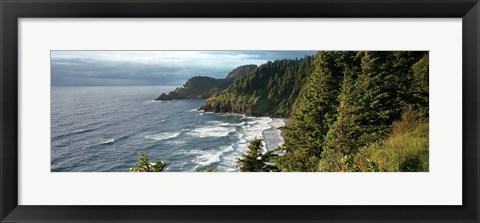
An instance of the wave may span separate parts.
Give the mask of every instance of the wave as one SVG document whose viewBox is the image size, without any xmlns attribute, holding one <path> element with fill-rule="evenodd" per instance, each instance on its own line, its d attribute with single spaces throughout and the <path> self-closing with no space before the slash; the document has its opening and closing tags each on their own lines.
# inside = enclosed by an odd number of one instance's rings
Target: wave
<svg viewBox="0 0 480 223">
<path fill-rule="evenodd" d="M 179 136 L 182 132 L 180 131 L 176 132 L 163 132 L 158 134 L 148 135 L 144 137 L 147 139 L 158 141 L 169 139 L 175 138 Z"/>
<path fill-rule="evenodd" d="M 94 129 L 82 129 L 80 130 L 79 130 L 75 133 L 84 133 L 94 131 Z"/>
<path fill-rule="evenodd" d="M 102 142 L 88 146 L 83 147 L 83 150 L 87 149 L 91 149 L 108 145 L 114 144 L 129 138 L 131 136 L 127 135 L 125 135 L 118 138 L 112 138 Z"/>
<path fill-rule="evenodd" d="M 282 138 L 281 132 L 279 128 L 285 126 L 285 123 L 283 119 L 282 119 L 274 118 L 276 119 L 272 119 L 272 121 L 268 124 L 272 127 L 263 132 L 263 134 L 265 142 L 266 149 L 271 150 L 283 145 L 284 141 L 283 136 Z"/>
<path fill-rule="evenodd" d="M 67 137 L 73 136 L 78 134 L 82 134 L 94 131 L 97 129 L 81 129 L 76 131 L 75 131 L 60 135 L 53 137 L 50 139 L 53 141 L 59 140 Z"/>
<path fill-rule="evenodd" d="M 239 171 L 238 166 L 238 160 L 248 149 L 248 145 L 250 141 L 256 137 L 261 137 L 264 150 L 263 152 L 273 149 L 283 144 L 283 139 L 280 130 L 277 128 L 284 126 L 284 122 L 283 119 L 274 119 L 267 117 L 247 117 L 245 121 L 240 127 L 240 131 L 237 132 L 237 140 L 232 147 L 232 151 L 225 152 L 220 155 L 221 161 L 215 167 L 220 171 L 224 171 L 228 172 L 235 171 Z"/>
<path fill-rule="evenodd" d="M 220 123 L 217 125 L 221 126 L 232 127 L 240 126 L 243 126 L 247 123 L 243 122 L 240 122 L 242 123 Z"/>
<path fill-rule="evenodd" d="M 202 127 L 193 129 L 186 133 L 190 136 L 202 138 L 211 137 L 224 137 L 235 131 L 236 129 L 231 127 L 213 126 L 210 126 L 206 127 Z"/>
<path fill-rule="evenodd" d="M 200 167 L 208 166 L 215 163 L 222 161 L 222 156 L 226 153 L 234 151 L 234 146 L 233 144 L 225 147 L 221 147 L 223 148 L 219 150 L 208 150 L 210 151 L 196 150 L 191 151 L 188 153 L 193 153 L 197 155 L 197 156 L 191 161 L 199 165 L 194 167 L 194 170 Z"/>
<path fill-rule="evenodd" d="M 115 139 L 110 139 L 106 141 L 101 143 L 102 144 L 111 144 L 115 142 Z"/>
<path fill-rule="evenodd" d="M 170 140 L 166 141 L 166 144 L 171 145 L 181 145 L 186 143 L 186 141 L 182 140 Z"/>
<path fill-rule="evenodd" d="M 214 125 L 229 124 L 221 121 L 217 121 L 215 120 L 213 121 L 207 121 L 206 123 L 210 125 Z"/>
<path fill-rule="evenodd" d="M 262 132 L 272 127 L 268 124 L 273 120 L 271 118 L 267 117 L 259 117 L 252 121 L 247 121 L 247 126 L 245 129 L 245 138 L 248 142 L 249 141 L 256 137 L 262 137 L 263 139 L 263 134 L 264 133 Z"/>
<path fill-rule="evenodd" d="M 245 122 L 237 123 L 226 122 L 222 121 L 218 121 L 214 120 L 215 121 L 207 121 L 207 124 L 212 125 L 226 127 L 232 127 L 241 126 L 245 125 Z"/>
<path fill-rule="evenodd" d="M 56 136 L 51 138 L 52 141 L 62 139 L 66 137 L 68 137 L 73 136 L 78 134 L 79 135 L 86 133 L 104 129 L 115 125 L 116 124 L 115 122 L 99 123 L 98 121 L 94 121 L 89 123 L 84 124 L 80 127 L 77 127 L 81 129 L 75 131 L 75 130 L 66 133 L 61 135 Z M 52 128 L 57 128 L 63 126 L 61 125 L 57 126 L 53 126 Z"/>
<path fill-rule="evenodd" d="M 199 156 L 198 156 L 193 160 L 191 160 L 195 163 L 199 164 L 194 169 L 194 170 L 199 167 L 203 166 L 207 166 L 209 165 L 220 161 L 220 156 L 222 152 L 212 152 L 210 153 L 205 153 Z"/>
</svg>

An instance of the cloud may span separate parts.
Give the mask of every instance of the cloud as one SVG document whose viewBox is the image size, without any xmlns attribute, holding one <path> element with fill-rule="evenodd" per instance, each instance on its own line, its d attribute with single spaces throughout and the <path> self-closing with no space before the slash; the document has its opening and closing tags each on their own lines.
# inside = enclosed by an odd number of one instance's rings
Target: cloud
<svg viewBox="0 0 480 223">
<path fill-rule="evenodd" d="M 268 61 L 286 58 L 301 58 L 307 55 L 313 55 L 314 51 L 51 51 L 51 81 L 52 85 L 181 85 L 189 78 L 195 76 L 209 76 L 217 78 L 222 78 L 226 76 L 229 71 L 239 66 L 247 64 L 255 64 L 260 65 Z"/>
</svg>

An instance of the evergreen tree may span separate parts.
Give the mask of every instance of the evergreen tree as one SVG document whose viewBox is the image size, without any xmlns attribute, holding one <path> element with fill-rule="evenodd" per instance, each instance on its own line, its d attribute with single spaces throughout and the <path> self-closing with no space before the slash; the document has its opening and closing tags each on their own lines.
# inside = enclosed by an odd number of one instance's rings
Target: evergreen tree
<svg viewBox="0 0 480 223">
<path fill-rule="evenodd" d="M 337 109 L 337 118 L 335 122 L 331 127 L 326 138 L 326 147 L 333 149 L 342 155 L 353 153 L 358 147 L 357 140 L 360 134 L 360 131 L 357 120 L 358 110 L 354 104 L 354 74 L 352 70 L 346 69 L 345 71 L 340 94 L 338 98 L 339 101 L 339 105 Z"/>
<path fill-rule="evenodd" d="M 428 120 L 429 114 L 429 57 L 428 52 L 416 63 L 412 67 L 413 73 L 412 96 L 413 100 L 412 104 L 414 105 L 414 109 L 416 109 L 421 117 Z"/>
<path fill-rule="evenodd" d="M 335 120 L 336 99 L 338 95 L 339 87 L 338 68 L 335 62 L 338 57 L 338 52 L 318 52 L 314 60 L 314 69 L 305 87 L 302 91 L 302 95 L 294 114 L 294 123 L 288 129 L 288 134 L 283 148 L 286 152 L 284 156 L 280 157 L 277 162 L 280 169 L 286 171 L 316 171 L 318 162 L 321 154 L 325 136 L 328 131 L 328 127 Z"/>
<path fill-rule="evenodd" d="M 359 139 L 360 146 L 379 139 L 386 134 L 391 123 L 400 113 L 402 109 L 394 100 L 397 94 L 396 87 L 397 83 L 394 79 L 389 66 L 389 56 L 390 52 L 364 52 L 361 61 L 361 72 L 355 86 L 356 91 L 355 98 L 356 106 L 358 110 L 359 127 L 362 134 Z"/>
<path fill-rule="evenodd" d="M 301 89 L 305 82 L 307 76 L 311 73 L 313 56 L 306 56 L 305 58 L 293 60 L 289 59 L 277 60 L 272 62 L 268 62 L 260 66 L 254 71 L 238 79 L 227 89 L 216 94 L 208 99 L 202 109 L 207 111 L 222 112 L 244 113 L 248 115 L 255 115 L 281 117 L 289 117 L 292 109 Z"/>
<path fill-rule="evenodd" d="M 337 52 L 318 52 L 314 58 L 307 57 L 300 60 L 279 60 L 262 65 L 252 72 L 235 81 L 227 90 L 218 93 L 206 102 L 206 107 L 218 112 L 238 112 L 251 115 L 262 115 L 291 117 L 294 122 L 286 127 L 285 144 L 280 148 L 285 154 L 275 158 L 276 167 L 283 171 L 347 171 L 378 170 L 385 168 L 382 163 L 361 154 L 378 154 L 374 151 L 387 136 L 400 137 L 398 133 L 392 132 L 393 126 L 409 108 L 415 109 L 421 118 L 421 123 L 428 119 L 428 52 L 406 51 L 373 51 L 361 52 L 345 51 Z M 266 165 L 272 152 L 262 154 L 261 145 L 255 139 L 249 146 L 249 151 L 239 161 L 242 171 L 276 171 L 271 165 Z M 424 140 L 412 134 L 409 142 L 424 142 Z M 361 150 L 368 147 L 367 151 L 360 154 Z M 414 128 L 423 128 L 423 123 Z M 411 134 L 408 130 L 401 134 Z M 408 145 L 401 148 L 409 148 Z"/>
<path fill-rule="evenodd" d="M 325 167 L 332 163 L 342 160 L 354 153 L 361 147 L 381 139 L 390 132 L 392 123 L 398 120 L 409 104 L 416 100 L 412 95 L 412 87 L 423 93 L 423 100 L 429 91 L 425 89 L 425 73 L 428 73 L 423 64 L 419 64 L 415 76 L 412 70 L 412 65 L 422 56 L 423 52 L 387 52 L 374 51 L 370 52 L 318 52 L 314 61 L 314 70 L 301 92 L 301 96 L 295 106 L 293 118 L 295 122 L 288 127 L 288 131 L 283 148 L 285 152 L 284 156 L 278 158 L 278 166 L 285 171 L 317 171 L 319 166 Z M 421 97 L 421 93 L 417 93 L 417 97 Z"/>
<path fill-rule="evenodd" d="M 238 159 L 238 162 L 240 166 L 240 171 L 245 172 L 262 172 L 262 171 L 264 164 L 263 160 L 261 159 L 263 150 L 262 146 L 262 142 L 260 138 L 255 137 L 249 144 L 248 147 L 248 151 L 241 157 L 243 158 Z"/>
<path fill-rule="evenodd" d="M 272 152 L 274 151 L 269 151 L 264 153 L 264 151 L 262 143 L 262 139 L 256 137 L 248 144 L 248 151 L 238 160 L 240 171 L 245 172 L 266 172 L 277 171 L 277 169 L 269 163 L 272 158 L 277 156 Z"/>
<path fill-rule="evenodd" d="M 413 73 L 411 67 L 418 56 L 418 52 L 380 52 L 375 51 L 371 52 L 364 52 L 361 61 L 361 71 L 355 84 L 355 96 L 354 101 L 358 111 L 359 128 L 362 133 L 358 141 L 359 147 L 380 139 L 389 133 L 391 125 L 394 121 L 399 120 L 401 116 L 413 99 L 411 94 Z"/>
<path fill-rule="evenodd" d="M 156 161 L 151 163 L 149 162 L 149 158 L 147 154 L 143 152 L 139 154 L 139 157 L 137 163 L 136 163 L 134 168 L 130 168 L 130 172 L 162 172 L 167 165 L 167 161 Z"/>
</svg>

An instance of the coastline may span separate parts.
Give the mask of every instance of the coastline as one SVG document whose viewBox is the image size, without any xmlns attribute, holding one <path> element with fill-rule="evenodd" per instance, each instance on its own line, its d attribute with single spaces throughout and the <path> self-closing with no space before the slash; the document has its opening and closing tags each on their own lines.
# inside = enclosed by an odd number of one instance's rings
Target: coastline
<svg viewBox="0 0 480 223">
<path fill-rule="evenodd" d="M 268 152 L 269 151 L 273 150 L 282 145 L 283 145 L 284 141 L 284 136 L 282 132 L 284 130 L 282 130 L 285 125 L 285 119 L 281 118 L 272 118 L 268 117 L 272 120 L 267 124 L 271 127 L 262 131 L 262 135 L 264 139 L 265 143 L 265 148 Z"/>
<path fill-rule="evenodd" d="M 293 119 L 291 118 L 284 118 L 283 121 L 284 121 L 284 125 L 278 129 L 282 132 L 281 133 L 282 138 L 285 138 L 286 136 L 286 127 L 292 124 L 293 123 Z"/>
<path fill-rule="evenodd" d="M 263 142 L 264 152 L 273 150 L 282 145 L 284 141 L 281 132 L 281 128 L 285 125 L 284 118 L 274 118 L 265 116 L 261 117 L 251 116 L 247 116 L 243 114 L 233 113 L 224 113 L 208 112 L 197 109 L 195 111 L 199 113 L 199 115 L 205 114 L 217 116 L 235 116 L 240 117 L 243 121 L 240 123 L 235 124 L 231 123 L 223 123 L 211 122 L 211 126 L 212 128 L 218 125 L 223 128 L 228 127 L 232 127 L 237 128 L 237 136 L 239 141 L 215 151 L 203 151 L 201 155 L 194 160 L 198 164 L 190 171 L 202 171 L 206 168 L 216 168 L 221 172 L 238 172 L 237 160 L 248 151 L 248 146 L 251 140 L 255 137 L 261 137 Z"/>
<path fill-rule="evenodd" d="M 195 110 L 198 112 L 210 114 L 227 115 L 242 116 L 248 118 L 258 119 L 265 118 L 272 119 L 266 124 L 271 127 L 261 131 L 261 135 L 263 139 L 266 152 L 267 151 L 272 150 L 283 144 L 286 132 L 285 126 L 290 124 L 294 121 L 290 118 L 279 118 L 264 116 L 249 116 L 244 114 L 234 113 L 230 113 L 216 112 L 201 110 L 203 109 L 199 108 Z"/>
</svg>

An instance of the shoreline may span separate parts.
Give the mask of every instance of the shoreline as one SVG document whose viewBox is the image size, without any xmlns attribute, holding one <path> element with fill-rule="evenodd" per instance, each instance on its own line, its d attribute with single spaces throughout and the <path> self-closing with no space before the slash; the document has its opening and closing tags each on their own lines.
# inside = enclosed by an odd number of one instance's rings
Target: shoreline
<svg viewBox="0 0 480 223">
<path fill-rule="evenodd" d="M 197 163 L 198 165 L 191 170 L 196 172 L 199 168 L 210 167 L 216 168 L 221 172 L 238 172 L 239 170 L 237 166 L 237 159 L 239 158 L 248 151 L 248 146 L 251 140 L 256 136 L 262 138 L 264 148 L 264 152 L 270 151 L 275 149 L 283 144 L 284 140 L 281 133 L 281 128 L 285 125 L 284 118 L 275 118 L 264 116 L 260 117 L 256 116 L 248 116 L 244 114 L 232 113 L 221 113 L 201 111 L 197 109 L 196 112 L 203 114 L 208 114 L 218 116 L 233 116 L 242 117 L 244 126 L 241 130 L 237 129 L 239 136 L 238 141 L 216 152 L 209 154 L 210 155 L 205 154 L 200 158 L 205 160 L 201 163 Z"/>
<path fill-rule="evenodd" d="M 266 151 L 270 151 L 275 149 L 283 145 L 284 141 L 284 136 L 282 132 L 282 129 L 284 129 L 285 123 L 285 119 L 281 118 L 274 118 L 268 117 L 272 120 L 267 124 L 271 127 L 262 131 L 262 137 L 264 138 L 265 144 L 265 149 Z"/>
<path fill-rule="evenodd" d="M 284 124 L 283 126 L 278 129 L 280 129 L 282 138 L 284 138 L 285 139 L 287 131 L 286 132 L 286 127 L 292 124 L 293 123 L 293 119 L 291 118 L 283 118 Z"/>
<path fill-rule="evenodd" d="M 286 130 L 285 127 L 293 122 L 293 119 L 289 118 L 274 117 L 264 116 L 251 116 L 244 114 L 228 112 L 229 113 L 219 112 L 215 112 L 202 110 L 199 108 L 195 111 L 199 112 L 213 114 L 223 115 L 227 115 L 242 116 L 248 118 L 268 118 L 272 120 L 267 123 L 270 127 L 261 131 L 261 135 L 264 141 L 265 151 L 273 150 L 283 145 L 286 134 Z M 275 134 L 272 133 L 275 132 Z"/>
</svg>

